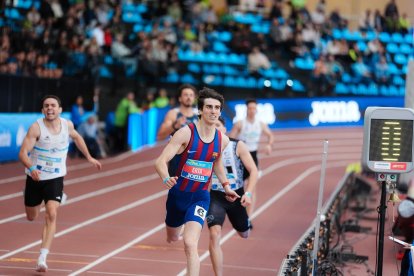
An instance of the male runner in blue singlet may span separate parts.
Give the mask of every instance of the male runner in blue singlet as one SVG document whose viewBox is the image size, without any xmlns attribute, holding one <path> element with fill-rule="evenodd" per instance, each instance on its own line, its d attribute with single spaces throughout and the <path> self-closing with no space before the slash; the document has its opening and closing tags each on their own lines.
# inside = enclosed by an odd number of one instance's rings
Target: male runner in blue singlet
<svg viewBox="0 0 414 276">
<path fill-rule="evenodd" d="M 168 111 L 160 128 L 157 135 L 157 140 L 160 141 L 166 139 L 170 135 L 174 134 L 178 129 L 190 123 L 198 122 L 198 115 L 197 109 L 193 107 L 194 103 L 195 103 L 197 91 L 195 87 L 190 84 L 184 84 L 179 87 L 178 92 L 178 97 L 179 107 L 174 108 Z"/>
<path fill-rule="evenodd" d="M 166 206 L 167 210 L 165 222 L 168 242 L 179 241 L 181 229 L 185 224 L 183 235 L 184 244 L 187 262 L 187 275 L 199 275 L 200 263 L 197 247 L 204 221 L 209 208 L 210 198 L 209 188 L 213 171 L 217 176 L 229 199 L 234 201 L 240 196 L 230 188 L 221 160 L 221 153 L 228 143 L 230 139 L 214 127 L 223 107 L 224 99 L 220 94 L 210 88 L 203 88 L 200 92 L 198 106 L 200 120 L 179 129 L 172 137 L 160 156 L 156 161 L 155 167 L 159 175 L 169 190 Z"/>
</svg>

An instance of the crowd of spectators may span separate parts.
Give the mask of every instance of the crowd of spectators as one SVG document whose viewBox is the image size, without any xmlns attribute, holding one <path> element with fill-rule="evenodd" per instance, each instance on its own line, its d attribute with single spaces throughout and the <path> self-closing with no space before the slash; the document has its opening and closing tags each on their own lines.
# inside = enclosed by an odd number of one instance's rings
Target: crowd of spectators
<svg viewBox="0 0 414 276">
<path fill-rule="evenodd" d="M 247 69 L 254 76 L 261 69 L 268 69 L 272 59 L 287 59 L 291 61 L 298 57 L 317 59 L 313 72 L 313 79 L 318 87 L 329 90 L 344 70 L 350 70 L 358 78 L 362 80 L 375 78 L 378 82 L 387 82 L 386 68 L 389 59 L 382 44 L 377 40 L 369 42 L 367 49 L 361 50 L 356 43 L 349 43 L 349 41 L 333 39 L 331 30 L 348 28 L 348 20 L 342 17 L 338 9 L 327 14 L 325 0 L 320 0 L 312 12 L 304 5 L 295 5 L 304 1 L 290 1 L 274 0 L 270 11 L 264 15 L 271 23 L 269 33 L 254 32 L 249 24 L 236 24 L 232 17 L 233 13 L 218 14 L 212 7 L 208 0 L 196 1 L 149 1 L 144 5 L 145 9 L 140 15 L 143 21 L 152 30 L 134 29 L 136 25 L 126 22 L 124 6 L 136 1 L 107 0 L 91 1 L 48 0 L 39 2 L 38 8 L 34 5 L 23 14 L 19 26 L 3 26 L 0 43 L 0 73 L 35 76 L 46 78 L 59 78 L 65 75 L 75 75 L 93 79 L 96 84 L 99 80 L 101 66 L 108 55 L 117 64 L 122 67 L 123 73 L 144 80 L 146 86 L 156 86 L 160 78 L 172 71 L 183 72 L 178 59 L 178 50 L 207 51 L 213 50 L 209 38 L 214 30 L 224 30 L 232 32 L 232 38 L 229 43 L 230 51 L 248 55 Z M 384 31 L 407 33 L 410 27 L 410 23 L 405 13 L 400 14 L 395 0 L 390 0 L 382 14 L 379 10 L 366 10 L 359 23 L 359 30 L 364 33 L 370 31 L 380 32 Z M 264 1 L 227 1 L 229 11 L 241 10 L 245 12 L 264 13 Z M 379 74 L 373 74 L 375 68 L 382 70 Z"/>
</svg>

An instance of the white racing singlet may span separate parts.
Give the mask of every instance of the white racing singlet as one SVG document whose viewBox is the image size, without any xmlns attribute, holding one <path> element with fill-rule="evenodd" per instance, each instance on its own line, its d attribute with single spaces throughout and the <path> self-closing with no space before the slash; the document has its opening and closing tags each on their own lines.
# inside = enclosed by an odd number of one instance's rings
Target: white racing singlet
<svg viewBox="0 0 414 276">
<path fill-rule="evenodd" d="M 30 158 L 34 166 L 41 171 L 40 175 L 40 180 L 47 180 L 65 176 L 67 171 L 66 168 L 66 160 L 69 144 L 69 139 L 68 122 L 64 119 L 60 117 L 61 125 L 61 129 L 59 134 L 51 134 L 45 125 L 42 118 L 37 120 L 37 122 L 40 128 L 40 137 L 36 142 L 33 149 L 30 153 Z M 25 173 L 30 176 L 30 172 L 26 168 Z"/>
<path fill-rule="evenodd" d="M 243 175 L 244 167 L 240 159 L 236 154 L 236 150 L 238 141 L 239 140 L 231 139 L 229 143 L 222 153 L 222 162 L 224 166 L 227 178 L 229 182 L 230 187 L 232 190 L 236 190 L 244 186 Z M 216 175 L 213 173 L 212 184 L 211 189 L 219 191 L 224 192 L 224 190 Z"/>
<path fill-rule="evenodd" d="M 261 124 L 259 120 L 255 119 L 253 123 L 250 123 L 247 119 L 243 119 L 245 120 L 242 120 L 242 125 L 240 133 L 238 137 L 239 140 L 241 140 L 246 143 L 247 147 L 250 152 L 257 151 L 260 138 L 262 130 Z"/>
</svg>

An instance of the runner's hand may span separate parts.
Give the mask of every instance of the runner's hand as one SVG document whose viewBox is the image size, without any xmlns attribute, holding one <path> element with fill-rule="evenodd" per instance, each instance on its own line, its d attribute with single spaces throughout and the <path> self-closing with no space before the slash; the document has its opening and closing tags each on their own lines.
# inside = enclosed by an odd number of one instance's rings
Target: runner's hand
<svg viewBox="0 0 414 276">
<path fill-rule="evenodd" d="M 178 177 L 176 176 L 171 176 L 173 177 L 169 177 L 167 181 L 164 182 L 164 184 L 169 188 L 167 189 L 171 189 L 174 185 L 176 185 Z"/>
<path fill-rule="evenodd" d="M 241 205 L 244 207 L 246 207 L 250 205 L 251 203 L 251 197 L 245 194 L 244 194 L 241 199 Z"/>
<path fill-rule="evenodd" d="M 98 170 L 101 170 L 102 168 L 102 166 L 100 162 L 94 158 L 91 157 L 87 160 L 91 163 L 96 167 L 97 167 Z"/>
<path fill-rule="evenodd" d="M 32 170 L 34 171 L 31 171 L 30 175 L 33 180 L 36 181 L 40 181 L 40 177 L 41 171 L 40 171 L 36 169 Z"/>
<path fill-rule="evenodd" d="M 229 186 L 226 186 L 225 191 L 226 197 L 225 195 L 226 199 L 230 202 L 234 202 L 237 198 L 240 198 L 240 196 L 234 191 L 229 188 L 226 188 Z"/>
</svg>

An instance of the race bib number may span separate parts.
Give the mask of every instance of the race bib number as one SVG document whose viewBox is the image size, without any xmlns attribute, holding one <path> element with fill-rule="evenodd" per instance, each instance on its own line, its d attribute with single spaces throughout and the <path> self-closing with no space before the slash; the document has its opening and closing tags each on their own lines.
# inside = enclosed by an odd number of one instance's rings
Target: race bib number
<svg viewBox="0 0 414 276">
<path fill-rule="evenodd" d="M 200 161 L 196 160 L 188 159 L 183 167 L 181 174 L 181 176 L 187 179 L 200 182 L 207 182 L 212 173 L 213 163 L 211 162 Z"/>
<path fill-rule="evenodd" d="M 62 159 L 60 158 L 54 158 L 41 155 L 39 155 L 37 159 L 37 163 L 36 165 L 39 170 L 42 171 L 50 173 L 59 173 L 60 171 L 60 169 L 59 168 L 62 161 Z"/>
<path fill-rule="evenodd" d="M 194 213 L 194 215 L 199 217 L 204 220 L 206 216 L 207 211 L 202 207 L 197 205 L 196 205 Z"/>
</svg>

